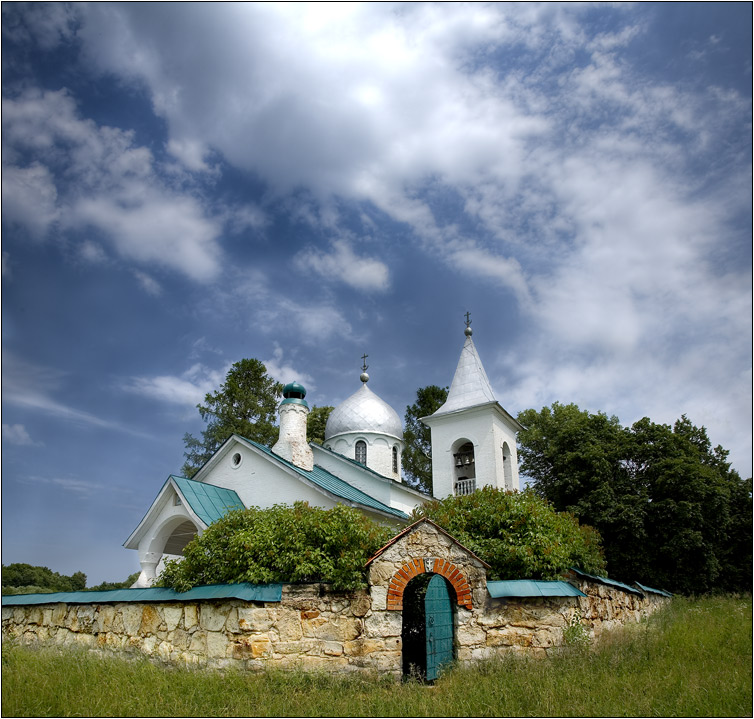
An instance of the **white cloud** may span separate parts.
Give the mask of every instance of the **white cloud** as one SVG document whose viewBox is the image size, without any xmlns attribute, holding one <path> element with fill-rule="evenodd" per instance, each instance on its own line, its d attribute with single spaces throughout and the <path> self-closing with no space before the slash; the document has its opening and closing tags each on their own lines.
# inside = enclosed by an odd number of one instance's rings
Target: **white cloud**
<svg viewBox="0 0 754 719">
<path fill-rule="evenodd" d="M 295 259 L 296 266 L 302 272 L 313 271 L 328 280 L 336 279 L 356 289 L 367 291 L 383 291 L 389 288 L 389 271 L 385 263 L 377 259 L 357 256 L 353 251 L 349 243 L 344 240 L 337 240 L 332 243 L 332 251 L 328 253 L 324 251 L 311 247 L 299 253 Z"/>
<path fill-rule="evenodd" d="M 114 487 L 110 484 L 87 481 L 72 477 L 44 477 L 33 475 L 26 479 L 34 484 L 53 485 L 71 493 L 85 496 L 94 493 L 100 494 L 104 491 L 119 491 L 119 488 Z"/>
<path fill-rule="evenodd" d="M 284 353 L 280 345 L 276 342 L 274 345 L 273 357 L 263 361 L 269 375 L 279 382 L 286 384 L 296 381 L 304 385 L 308 393 L 310 393 L 317 389 L 313 378 L 308 373 L 297 370 L 289 364 L 286 364 L 283 357 Z"/>
<path fill-rule="evenodd" d="M 79 424 L 128 433 L 135 436 L 144 437 L 144 433 L 71 406 L 54 397 L 61 389 L 66 374 L 57 370 L 22 361 L 9 352 L 3 350 L 2 361 L 2 402 L 10 405 L 36 411 Z"/>
<path fill-rule="evenodd" d="M 30 446 L 36 444 L 29 435 L 24 425 L 18 424 L 2 424 L 2 437 L 3 441 L 11 444 L 23 446 Z"/>
<path fill-rule="evenodd" d="M 198 404 L 204 401 L 205 395 L 209 392 L 214 391 L 222 382 L 227 372 L 228 367 L 221 371 L 211 369 L 199 363 L 196 363 L 179 376 L 164 375 L 148 377 L 134 377 L 121 384 L 123 390 L 144 396 L 157 401 L 194 408 Z"/>
<path fill-rule="evenodd" d="M 216 244 L 217 230 L 215 223 L 203 217 L 201 210 L 191 198 L 157 196 L 150 199 L 144 199 L 138 206 L 125 207 L 117 200 L 112 198 L 82 199 L 75 205 L 70 222 L 74 226 L 93 226 L 112 239 L 121 256 L 149 266 L 153 263 L 178 270 L 196 281 L 207 281 L 215 278 L 219 271 L 219 250 Z"/>
<path fill-rule="evenodd" d="M 156 297 L 162 295 L 162 289 L 159 283 L 154 278 L 147 274 L 140 271 L 134 271 L 134 275 L 145 292 L 150 295 Z"/>
<path fill-rule="evenodd" d="M 79 116 L 72 98 L 65 91 L 47 92 L 27 90 L 21 96 L 3 101 L 3 197 L 4 219 L 25 226 L 36 239 L 44 238 L 55 220 L 64 229 L 80 232 L 93 227 L 104 240 L 110 242 L 120 257 L 141 265 L 167 267 L 202 283 L 214 279 L 220 271 L 219 237 L 222 223 L 207 212 L 198 199 L 180 187 L 173 187 L 167 176 L 163 176 L 150 151 L 134 143 L 132 133 L 98 125 Z M 29 152 L 36 158 L 28 166 L 23 159 Z M 91 239 L 83 243 L 92 248 Z"/>
<path fill-rule="evenodd" d="M 50 172 L 39 163 L 33 163 L 27 167 L 3 166 L 2 178 L 3 218 L 6 222 L 16 223 L 27 228 L 31 236 L 36 239 L 42 239 L 59 214 L 56 206 L 57 192 Z"/>
</svg>

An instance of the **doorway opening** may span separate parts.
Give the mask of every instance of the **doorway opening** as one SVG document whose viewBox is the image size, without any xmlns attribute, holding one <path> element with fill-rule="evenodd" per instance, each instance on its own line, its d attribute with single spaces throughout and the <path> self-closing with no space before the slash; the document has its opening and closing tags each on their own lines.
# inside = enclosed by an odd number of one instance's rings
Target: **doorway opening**
<svg viewBox="0 0 754 719">
<path fill-rule="evenodd" d="M 403 595 L 402 635 L 403 657 L 403 673 L 405 677 L 415 678 L 421 681 L 434 681 L 439 675 L 442 669 L 454 660 L 454 622 L 453 603 L 451 599 L 452 588 L 441 575 L 426 573 L 413 578 L 407 585 Z"/>
</svg>

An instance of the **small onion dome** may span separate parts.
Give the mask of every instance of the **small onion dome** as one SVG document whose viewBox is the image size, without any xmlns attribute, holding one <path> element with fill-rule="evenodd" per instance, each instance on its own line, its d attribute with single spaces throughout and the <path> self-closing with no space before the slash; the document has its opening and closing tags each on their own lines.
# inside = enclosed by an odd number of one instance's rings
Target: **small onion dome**
<svg viewBox="0 0 754 719">
<path fill-rule="evenodd" d="M 326 440 L 341 434 L 359 432 L 371 432 L 388 435 L 395 438 L 402 439 L 403 435 L 402 423 L 396 411 L 369 389 L 365 382 L 359 390 L 349 397 L 332 411 L 326 423 L 325 436 Z"/>
<path fill-rule="evenodd" d="M 306 394 L 306 390 L 303 385 L 295 381 L 285 385 L 283 389 L 283 395 L 284 399 L 281 404 L 300 404 L 306 406 L 308 409 L 308 404 L 305 399 Z"/>
</svg>

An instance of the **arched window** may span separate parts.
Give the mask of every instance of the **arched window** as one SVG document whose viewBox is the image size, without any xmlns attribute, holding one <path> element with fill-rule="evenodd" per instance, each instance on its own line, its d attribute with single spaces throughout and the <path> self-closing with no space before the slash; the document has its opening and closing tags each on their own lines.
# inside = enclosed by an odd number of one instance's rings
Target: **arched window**
<svg viewBox="0 0 754 719">
<path fill-rule="evenodd" d="M 367 446 L 365 441 L 360 440 L 355 443 L 355 457 L 356 461 L 366 465 L 367 461 Z"/>
<path fill-rule="evenodd" d="M 392 452 L 392 472 L 397 475 L 398 472 L 398 447 L 393 445 Z"/>
</svg>

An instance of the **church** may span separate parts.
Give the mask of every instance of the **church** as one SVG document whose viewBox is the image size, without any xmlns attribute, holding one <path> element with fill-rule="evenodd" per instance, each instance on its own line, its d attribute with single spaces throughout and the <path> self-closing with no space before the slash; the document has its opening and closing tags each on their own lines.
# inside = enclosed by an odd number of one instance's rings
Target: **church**
<svg viewBox="0 0 754 719">
<path fill-rule="evenodd" d="M 170 475 L 124 546 L 138 551 L 141 573 L 134 587 L 148 587 L 156 580 L 163 557 L 181 556 L 186 543 L 229 511 L 254 506 L 263 508 L 302 501 L 328 509 L 340 502 L 357 508 L 371 518 L 401 531 L 415 507 L 434 498 L 407 485 L 402 479 L 401 458 L 404 445 L 402 423 L 398 413 L 369 388 L 365 365 L 360 376 L 361 387 L 333 410 L 327 420 L 324 445 L 307 442 L 307 417 L 309 413 L 305 388 L 296 381 L 285 386 L 279 410 L 279 437 L 272 449 L 238 435 L 231 436 L 199 470 L 192 479 Z M 446 402 L 433 414 L 421 419 L 431 431 L 433 492 L 435 498 L 469 494 L 486 485 L 507 490 L 519 490 L 516 433 L 522 426 L 497 402 L 474 344 L 467 313 L 465 340 Z"/>
</svg>

